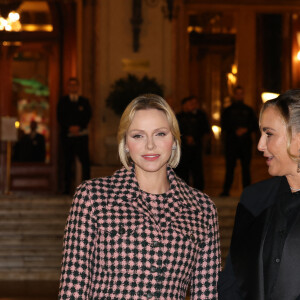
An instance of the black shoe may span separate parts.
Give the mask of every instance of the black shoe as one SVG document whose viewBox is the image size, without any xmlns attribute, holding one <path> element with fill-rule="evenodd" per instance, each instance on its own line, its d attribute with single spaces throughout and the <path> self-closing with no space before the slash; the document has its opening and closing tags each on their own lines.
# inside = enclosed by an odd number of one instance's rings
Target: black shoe
<svg viewBox="0 0 300 300">
<path fill-rule="evenodd" d="M 223 192 L 218 196 L 221 197 L 228 197 L 229 195 L 229 193 Z"/>
</svg>

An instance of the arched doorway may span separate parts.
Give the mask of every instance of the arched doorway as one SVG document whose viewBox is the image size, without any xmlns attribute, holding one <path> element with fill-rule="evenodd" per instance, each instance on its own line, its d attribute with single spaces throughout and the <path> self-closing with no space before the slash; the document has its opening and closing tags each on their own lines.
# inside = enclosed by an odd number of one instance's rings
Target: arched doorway
<svg viewBox="0 0 300 300">
<path fill-rule="evenodd" d="M 74 11 L 75 3 L 71 2 L 61 4 L 51 1 L 12 1 L 15 5 L 14 10 L 20 15 L 20 25 L 13 30 L 0 29 L 0 116 L 14 117 L 17 121 L 18 139 L 11 144 L 11 174 L 9 179 L 6 173 L 8 163 L 6 142 L 1 141 L 1 177 L 0 182 L 2 191 L 6 190 L 17 191 L 42 191 L 55 192 L 57 188 L 57 167 L 58 163 L 57 152 L 57 135 L 56 106 L 62 87 L 63 78 L 73 75 L 70 70 L 74 68 L 75 61 L 72 54 L 68 53 L 69 59 L 64 61 L 66 40 L 71 44 L 76 44 L 75 35 L 71 34 L 67 40 L 63 38 L 66 28 L 71 25 L 76 15 Z M 8 5 L 0 2 L 0 14 L 9 10 Z M 36 132 L 31 131 L 36 126 Z"/>
</svg>

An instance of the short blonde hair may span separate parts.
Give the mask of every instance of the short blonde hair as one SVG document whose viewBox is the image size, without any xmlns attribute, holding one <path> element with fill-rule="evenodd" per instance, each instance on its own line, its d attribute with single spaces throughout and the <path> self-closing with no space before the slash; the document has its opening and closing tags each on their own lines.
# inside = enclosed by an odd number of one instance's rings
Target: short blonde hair
<svg viewBox="0 0 300 300">
<path fill-rule="evenodd" d="M 294 90 L 289 90 L 284 93 L 280 95 L 276 98 L 265 102 L 261 109 L 260 114 L 259 121 L 263 113 L 267 108 L 271 107 L 277 110 L 282 118 L 285 124 L 287 133 L 287 150 L 289 157 L 295 161 L 300 162 L 300 157 L 296 156 L 291 153 L 290 148 L 294 132 L 295 133 L 300 133 L 300 89 L 292 89 Z"/>
<path fill-rule="evenodd" d="M 172 109 L 166 101 L 161 97 L 157 95 L 153 94 L 145 94 L 137 97 L 129 103 L 122 115 L 120 121 L 117 138 L 118 140 L 118 146 L 119 156 L 122 163 L 126 169 L 130 169 L 131 160 L 129 155 L 126 151 L 125 147 L 126 143 L 126 135 L 129 128 L 135 115 L 136 111 L 140 110 L 155 109 L 159 110 L 165 113 L 169 124 L 172 135 L 176 144 L 176 149 L 173 150 L 168 163 L 174 169 L 178 164 L 180 159 L 181 151 L 181 143 L 179 126 L 175 115 Z"/>
</svg>

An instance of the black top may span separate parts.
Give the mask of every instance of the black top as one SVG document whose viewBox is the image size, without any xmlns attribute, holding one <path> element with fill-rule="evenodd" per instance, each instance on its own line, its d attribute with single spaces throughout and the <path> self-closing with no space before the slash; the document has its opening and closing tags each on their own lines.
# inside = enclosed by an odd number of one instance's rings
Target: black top
<svg viewBox="0 0 300 300">
<path fill-rule="evenodd" d="M 230 250 L 226 263 L 226 268 L 220 273 L 218 288 L 220 300 L 300 300 L 300 239 L 299 235 L 300 229 L 300 192 L 292 194 L 286 179 L 282 176 L 268 179 L 245 188 L 237 208 Z"/>
<path fill-rule="evenodd" d="M 280 266 L 283 249 L 287 236 L 296 220 L 296 217 L 300 208 L 300 192 L 295 193 L 291 193 L 288 183 L 285 177 L 284 177 L 279 188 L 279 192 L 281 193 L 281 197 L 279 197 L 272 210 L 269 224 L 273 224 L 268 229 L 264 245 L 263 254 L 264 281 L 265 291 L 265 299 L 272 299 L 272 292 L 274 289 Z"/>
</svg>

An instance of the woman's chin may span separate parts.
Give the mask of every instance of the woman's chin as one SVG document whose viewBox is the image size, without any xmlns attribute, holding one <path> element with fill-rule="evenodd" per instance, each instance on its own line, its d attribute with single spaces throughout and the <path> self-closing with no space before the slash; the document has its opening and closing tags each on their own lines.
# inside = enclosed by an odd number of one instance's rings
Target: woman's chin
<svg viewBox="0 0 300 300">
<path fill-rule="evenodd" d="M 277 170 L 271 167 L 269 167 L 268 172 L 270 176 L 280 176 L 279 172 L 275 171 Z"/>
</svg>

